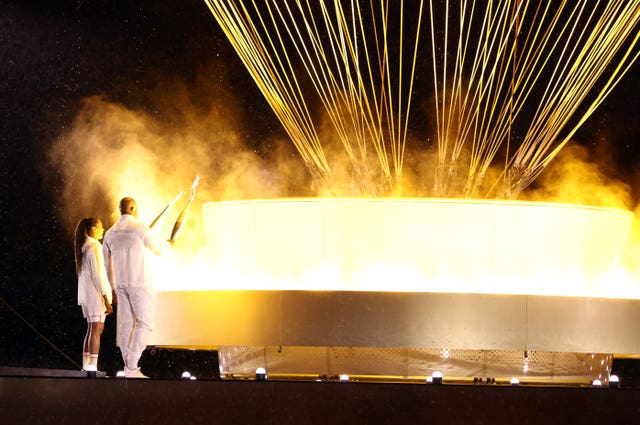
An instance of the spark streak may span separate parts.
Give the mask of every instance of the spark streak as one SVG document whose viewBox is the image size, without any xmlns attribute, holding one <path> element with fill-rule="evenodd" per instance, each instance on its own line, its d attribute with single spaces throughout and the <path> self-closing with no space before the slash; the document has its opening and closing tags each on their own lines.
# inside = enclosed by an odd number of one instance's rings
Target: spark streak
<svg viewBox="0 0 640 425">
<path fill-rule="evenodd" d="M 442 96 L 436 99 L 436 109 L 441 173 L 436 178 L 436 192 L 447 196 L 447 183 L 455 168 L 460 166 L 460 155 L 463 145 L 471 143 L 471 155 L 463 194 L 466 198 L 478 196 L 488 170 L 501 148 L 505 152 L 504 168 L 499 179 L 485 187 L 481 196 L 514 198 L 535 179 L 620 80 L 640 53 L 636 49 L 638 38 L 637 26 L 640 21 L 640 1 L 597 2 L 594 6 L 583 2 L 563 2 L 553 11 L 549 2 L 532 8 L 529 1 L 522 0 L 515 2 L 488 2 L 480 31 L 472 33 L 474 14 L 461 15 L 458 36 L 460 40 L 477 39 L 476 54 L 469 63 L 464 60 L 467 48 L 460 41 L 454 52 L 448 51 L 446 26 L 444 40 L 439 40 L 431 33 L 435 94 L 442 87 Z M 516 125 L 528 127 L 519 144 L 509 145 Z M 594 93 L 595 98 L 575 124 L 571 119 L 580 112 L 579 107 Z M 438 69 L 436 53 L 440 42 L 444 42 L 442 67 Z M 615 68 L 605 85 L 597 86 L 612 62 Z M 458 59 L 453 69 L 448 68 L 446 58 L 450 53 Z M 454 76 L 469 75 L 466 86 Z M 454 77 L 451 88 L 447 88 L 447 79 L 452 73 Z M 431 26 L 436 25 L 431 7 Z M 625 51 L 622 58 L 618 59 L 619 51 Z M 461 10 L 467 10 L 465 1 Z"/>
<path fill-rule="evenodd" d="M 388 2 L 381 2 L 378 10 L 371 1 L 369 11 L 361 9 L 360 2 L 350 2 L 346 8 L 341 2 L 320 2 L 317 11 L 310 4 L 297 1 L 293 7 L 288 2 L 268 1 L 262 8 L 252 1 L 252 8 L 245 7 L 242 2 L 206 0 L 207 5 L 228 37 L 309 167 L 323 181 L 331 181 L 331 169 L 318 135 L 294 65 L 294 59 L 303 68 L 327 114 L 350 161 L 355 179 L 359 181 L 363 193 L 377 193 L 381 189 L 366 182 L 366 176 L 371 173 L 370 151 L 374 152 L 378 161 L 378 184 L 388 191 L 393 181 L 401 176 L 412 96 L 414 74 L 418 53 L 418 37 L 421 27 L 422 1 L 417 19 L 400 9 L 399 30 L 392 34 Z M 409 56 L 404 54 L 403 34 L 408 23 L 415 24 L 413 51 Z M 400 38 L 398 58 L 391 58 L 387 41 L 392 35 Z M 373 27 L 373 39 L 366 37 Z"/>
<path fill-rule="evenodd" d="M 514 198 L 536 178 L 621 79 L 640 54 L 637 49 L 640 0 L 622 1 L 572 2 L 488 1 L 484 10 L 474 2 L 448 0 L 437 7 L 429 0 L 428 12 L 423 11 L 424 2 L 406 7 L 405 2 L 369 1 L 369 8 L 361 8 L 361 1 L 285 2 L 270 0 L 260 4 L 229 0 L 204 0 L 292 140 L 314 177 L 330 187 L 333 174 L 331 162 L 321 141 L 308 90 L 303 81 L 309 81 L 348 157 L 353 178 L 364 195 L 400 193 L 410 121 L 413 89 L 423 86 L 415 72 L 419 59 L 432 61 L 438 155 L 434 191 L 437 196 L 492 197 Z M 430 46 L 420 47 L 423 13 L 428 14 Z M 500 154 L 505 155 L 494 182 L 486 176 Z"/>
</svg>

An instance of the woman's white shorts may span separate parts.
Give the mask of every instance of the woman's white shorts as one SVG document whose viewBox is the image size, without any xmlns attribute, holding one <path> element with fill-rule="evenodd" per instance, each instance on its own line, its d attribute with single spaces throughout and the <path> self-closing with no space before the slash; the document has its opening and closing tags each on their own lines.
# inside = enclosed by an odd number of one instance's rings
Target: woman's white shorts
<svg viewBox="0 0 640 425">
<path fill-rule="evenodd" d="M 89 323 L 96 322 L 100 322 L 104 323 L 105 322 L 106 314 L 104 314 L 104 306 L 102 314 L 98 311 L 93 310 L 88 308 L 84 305 L 81 305 L 82 310 L 83 314 L 83 317 L 85 317 Z"/>
</svg>

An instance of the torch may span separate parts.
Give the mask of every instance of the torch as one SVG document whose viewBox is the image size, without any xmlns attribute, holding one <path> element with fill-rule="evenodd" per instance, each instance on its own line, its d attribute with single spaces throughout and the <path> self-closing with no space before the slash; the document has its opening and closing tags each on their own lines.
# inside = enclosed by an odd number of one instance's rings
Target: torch
<svg viewBox="0 0 640 425">
<path fill-rule="evenodd" d="M 199 175 L 197 175 L 190 189 L 191 193 L 187 203 L 180 213 L 173 227 L 169 241 L 172 245 L 175 241 L 175 238 L 182 224 L 182 223 L 186 216 L 189 208 L 196 194 L 196 188 L 199 182 Z"/>
<path fill-rule="evenodd" d="M 174 205 L 183 194 L 185 192 L 181 191 L 180 192 L 171 202 L 167 204 L 157 217 L 152 222 L 149 227 L 152 228 L 162 217 L 170 207 Z"/>
</svg>

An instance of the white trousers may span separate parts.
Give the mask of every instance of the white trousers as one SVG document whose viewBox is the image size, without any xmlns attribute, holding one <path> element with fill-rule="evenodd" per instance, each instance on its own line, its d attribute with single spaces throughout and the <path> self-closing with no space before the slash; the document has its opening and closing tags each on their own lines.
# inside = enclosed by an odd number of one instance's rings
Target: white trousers
<svg viewBox="0 0 640 425">
<path fill-rule="evenodd" d="M 147 344 L 149 333 L 153 330 L 155 319 L 155 308 L 156 294 L 154 289 L 149 287 L 124 285 L 116 288 L 117 300 L 117 342 L 121 350 L 125 367 L 130 369 L 134 369 L 138 367 L 138 362 Z"/>
</svg>

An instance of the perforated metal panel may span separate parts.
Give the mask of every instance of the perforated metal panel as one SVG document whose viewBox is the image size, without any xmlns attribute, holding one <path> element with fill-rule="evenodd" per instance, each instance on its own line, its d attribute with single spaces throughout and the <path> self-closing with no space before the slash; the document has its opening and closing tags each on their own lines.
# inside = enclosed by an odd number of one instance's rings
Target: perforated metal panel
<svg viewBox="0 0 640 425">
<path fill-rule="evenodd" d="M 530 379 L 539 382 L 590 382 L 596 378 L 606 383 L 611 369 L 612 355 L 597 353 L 568 353 L 529 351 L 439 349 L 352 347 L 326 347 L 224 346 L 219 348 L 219 360 L 222 375 L 238 377 L 252 377 L 257 367 L 265 367 L 270 374 L 289 375 L 336 376 L 343 373 L 370 377 L 383 376 L 404 379 L 429 376 L 436 370 L 441 371 L 446 378 L 503 378 L 518 377 L 522 380 Z"/>
</svg>

